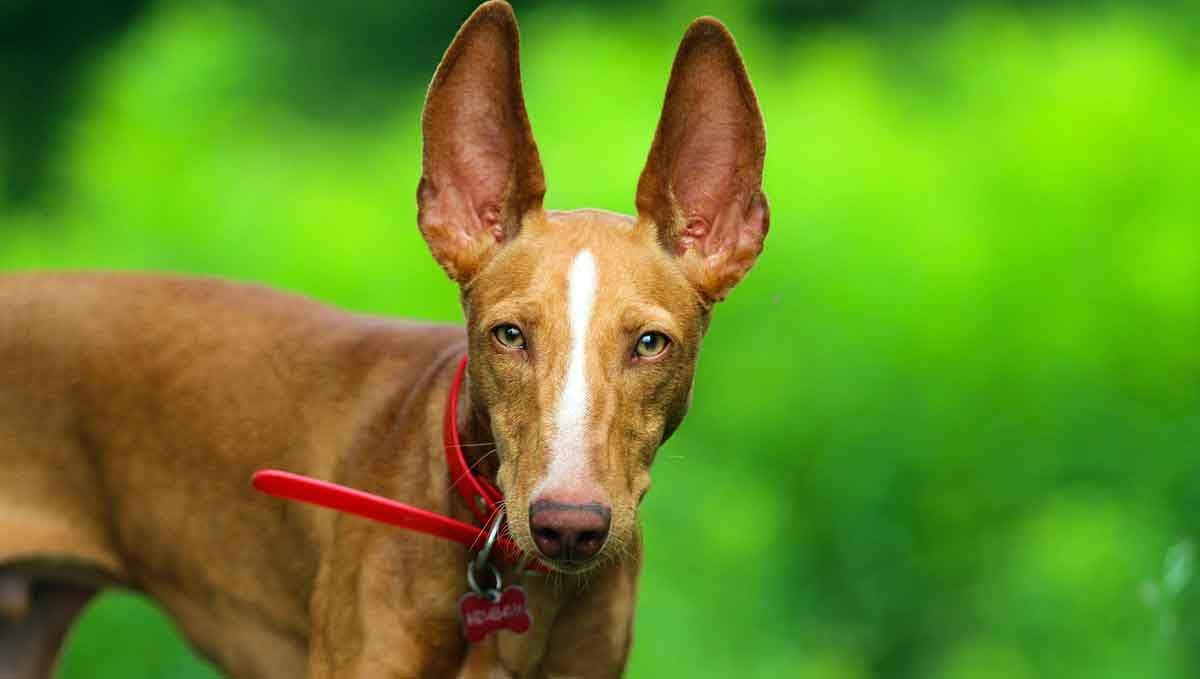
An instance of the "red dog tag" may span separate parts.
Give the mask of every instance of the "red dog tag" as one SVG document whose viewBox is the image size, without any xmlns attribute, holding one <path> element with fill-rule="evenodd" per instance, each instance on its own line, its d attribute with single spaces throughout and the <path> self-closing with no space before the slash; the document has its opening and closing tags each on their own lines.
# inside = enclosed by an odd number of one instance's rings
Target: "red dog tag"
<svg viewBox="0 0 1200 679">
<path fill-rule="evenodd" d="M 526 604 L 526 593 L 522 587 L 514 585 L 504 589 L 498 600 L 494 602 L 486 597 L 469 592 L 460 599 L 459 605 L 465 634 L 470 642 L 479 642 L 494 631 L 505 629 L 521 635 L 531 627 L 532 619 Z"/>
</svg>

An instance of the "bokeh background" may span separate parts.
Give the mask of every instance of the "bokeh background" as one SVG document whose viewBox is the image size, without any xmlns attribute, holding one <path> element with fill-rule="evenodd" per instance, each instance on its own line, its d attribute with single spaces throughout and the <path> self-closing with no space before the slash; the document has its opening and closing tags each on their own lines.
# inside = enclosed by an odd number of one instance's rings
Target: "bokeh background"
<svg viewBox="0 0 1200 679">
<path fill-rule="evenodd" d="M 773 226 L 760 265 L 717 311 L 701 362 L 691 418 L 660 455 L 644 515 L 647 554 L 630 677 L 978 678 L 1200 677 L 1200 584 L 1192 577 L 1200 490 L 1200 14 L 1189 2 L 970 2 L 859 0 L 652 1 L 595 3 L 544 0 L 519 3 L 528 107 L 547 170 L 549 207 L 595 206 L 628 212 L 657 118 L 673 52 L 687 23 L 700 13 L 721 16 L 735 31 L 761 100 L 770 136 L 765 185 L 772 204 Z M 7 0 L 0 12 L 0 268 L 169 269 L 264 282 L 365 312 L 459 320 L 453 288 L 430 259 L 414 225 L 421 97 L 438 58 L 473 3 L 126 0 Z M 60 677 L 218 677 L 188 650 L 162 614 L 136 595 L 117 593 L 95 604 L 70 640 Z"/>
</svg>

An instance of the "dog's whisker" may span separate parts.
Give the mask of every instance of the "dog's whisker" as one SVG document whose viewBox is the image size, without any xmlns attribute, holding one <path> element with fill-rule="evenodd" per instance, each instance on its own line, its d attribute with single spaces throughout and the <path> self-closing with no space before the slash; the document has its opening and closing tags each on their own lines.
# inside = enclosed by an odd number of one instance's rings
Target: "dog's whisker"
<svg viewBox="0 0 1200 679">
<path fill-rule="evenodd" d="M 461 480 L 469 474 L 484 460 L 491 455 L 498 453 L 498 448 L 494 448 L 484 454 L 472 464 L 468 466 L 467 471 L 454 479 L 448 488 L 448 490 L 455 488 Z"/>
<path fill-rule="evenodd" d="M 498 454 L 498 448 L 494 447 L 492 449 L 486 452 L 482 455 L 474 462 L 470 465 L 467 470 L 472 471 L 481 463 L 488 457 L 494 454 Z"/>
<path fill-rule="evenodd" d="M 485 522 L 483 528 L 489 527 L 499 514 L 504 511 L 503 503 L 499 503 Z M 479 544 L 479 540 L 483 538 L 483 533 L 481 532 L 480 536 L 473 542 L 469 549 L 475 551 L 483 548 Z"/>
</svg>

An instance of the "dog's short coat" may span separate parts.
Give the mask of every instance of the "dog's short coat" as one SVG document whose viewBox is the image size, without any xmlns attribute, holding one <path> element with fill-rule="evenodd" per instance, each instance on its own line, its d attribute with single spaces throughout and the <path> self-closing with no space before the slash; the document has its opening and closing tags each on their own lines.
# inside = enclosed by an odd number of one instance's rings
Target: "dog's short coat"
<svg viewBox="0 0 1200 679">
<path fill-rule="evenodd" d="M 98 588 L 115 584 L 145 592 L 167 610 L 194 646 L 231 676 L 240 678 L 586 676 L 620 675 L 630 647 L 640 550 L 636 516 L 656 450 L 682 420 L 690 401 L 694 364 L 713 306 L 741 279 L 761 251 L 769 219 L 761 182 L 765 135 L 757 102 L 732 38 L 718 21 L 700 18 L 686 33 L 673 67 L 660 122 L 636 194 L 636 218 L 596 210 L 544 211 L 545 181 L 521 94 L 516 22 L 508 5 L 494 0 L 480 7 L 464 25 L 435 73 L 423 116 L 424 150 L 417 222 L 434 256 L 460 288 L 466 329 L 351 315 L 286 293 L 221 281 L 157 275 L 16 274 L 0 277 L 0 678 L 46 678 L 69 623 Z M 450 488 L 439 428 L 452 372 L 464 352 L 470 363 L 458 427 L 478 470 L 505 491 L 511 537 L 558 572 L 549 577 L 504 573 L 528 589 L 534 625 L 524 636 L 501 632 L 474 646 L 464 640 L 456 610 L 469 554 L 461 545 L 255 494 L 247 480 L 260 467 L 277 467 L 357 487 L 469 522 L 472 514 Z"/>
</svg>

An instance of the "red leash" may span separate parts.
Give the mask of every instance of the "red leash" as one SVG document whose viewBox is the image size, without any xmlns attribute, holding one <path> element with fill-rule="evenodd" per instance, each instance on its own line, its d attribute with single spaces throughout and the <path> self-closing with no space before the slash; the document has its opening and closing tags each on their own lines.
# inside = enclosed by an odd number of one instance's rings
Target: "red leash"
<svg viewBox="0 0 1200 679">
<path fill-rule="evenodd" d="M 465 355 L 459 364 L 450 388 L 443 426 L 443 438 L 449 472 L 454 485 L 483 527 L 474 526 L 449 517 L 348 487 L 304 476 L 273 469 L 260 470 L 253 475 L 252 483 L 257 490 L 276 497 L 307 503 L 355 515 L 379 522 L 461 543 L 472 549 L 484 546 L 488 536 L 488 525 L 497 514 L 504 496 L 494 485 L 473 473 L 463 452 L 457 428 L 457 405 L 467 363 Z M 517 565 L 524 553 L 508 537 L 499 537 L 495 546 L 504 562 Z M 528 563 L 527 569 L 542 572 L 549 570 L 539 560 Z"/>
</svg>

